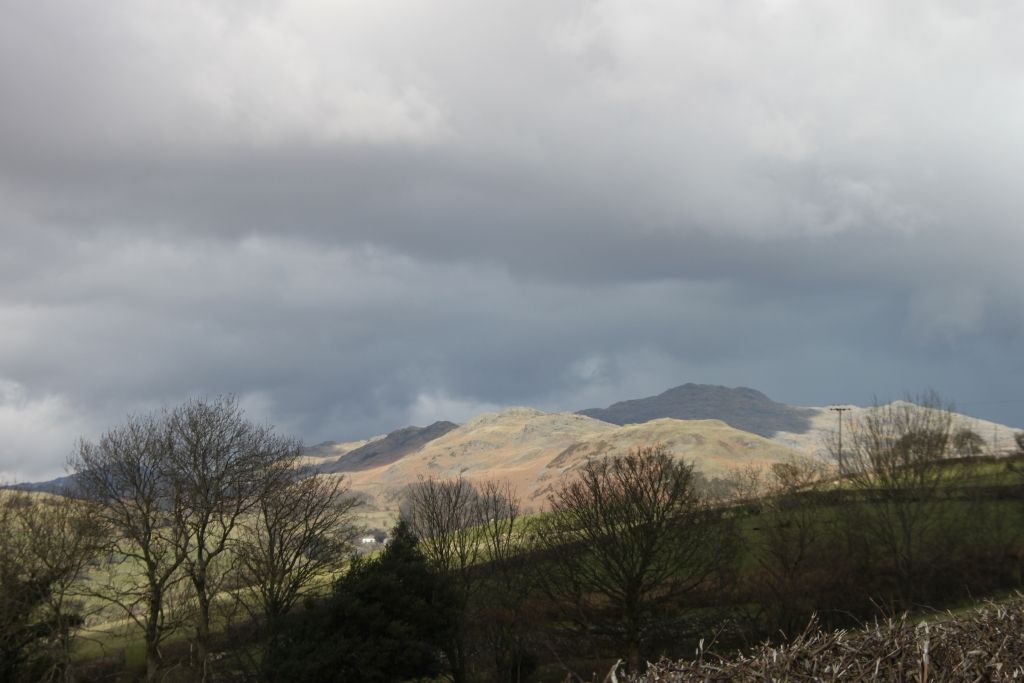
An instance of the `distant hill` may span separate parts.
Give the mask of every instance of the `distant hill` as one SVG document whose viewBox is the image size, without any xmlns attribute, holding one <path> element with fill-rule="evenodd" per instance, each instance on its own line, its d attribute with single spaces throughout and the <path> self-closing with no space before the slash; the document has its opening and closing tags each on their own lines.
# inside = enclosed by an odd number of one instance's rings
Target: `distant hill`
<svg viewBox="0 0 1024 683">
<path fill-rule="evenodd" d="M 773 441 L 813 456 L 829 458 L 827 445 L 834 440 L 838 427 L 839 415 L 826 408 L 815 408 L 808 427 L 799 432 L 791 432 L 781 431 L 772 437 Z M 977 433 L 985 443 L 984 450 L 989 453 L 1005 455 L 1015 451 L 1014 433 L 1019 429 L 962 414 L 955 414 L 955 429 L 967 428 Z M 849 405 L 843 405 L 844 411 L 842 415 L 844 425 L 850 426 L 861 420 L 872 411 L 872 407 Z"/>
<path fill-rule="evenodd" d="M 310 446 L 303 447 L 300 456 L 300 464 L 304 466 L 310 471 L 317 471 L 320 466 L 332 463 L 342 456 L 375 441 L 383 439 L 384 434 L 367 439 L 347 442 L 326 441 Z"/>
<path fill-rule="evenodd" d="M 828 444 L 837 431 L 839 415 L 825 408 L 795 407 L 776 402 L 752 388 L 685 384 L 656 396 L 616 403 L 608 408 L 584 410 L 577 413 L 547 413 L 525 406 L 479 415 L 460 426 L 446 420 L 423 427 L 408 427 L 361 441 L 319 443 L 303 450 L 299 463 L 304 473 L 320 472 L 345 476 L 353 492 L 364 500 L 363 515 L 371 515 L 376 526 L 390 525 L 405 487 L 423 477 L 464 477 L 476 481 L 491 479 L 510 481 L 529 508 L 544 508 L 550 490 L 590 459 L 625 453 L 638 446 L 663 444 L 674 454 L 689 461 L 708 478 L 721 477 L 746 466 L 764 466 L 800 455 L 829 459 Z M 1014 428 L 960 415 L 959 424 L 972 429 L 985 440 L 987 452 L 1008 452 L 1015 449 Z M 64 493 L 72 482 L 69 476 L 50 481 L 17 486 L 25 490 Z M 851 425 L 868 413 L 870 408 L 845 405 L 844 424 Z"/>
<path fill-rule="evenodd" d="M 684 421 L 672 419 L 660 419 L 637 425 L 618 426 L 575 413 L 547 413 L 530 408 L 519 407 L 481 415 L 389 463 L 345 473 L 353 489 L 369 496 L 383 508 L 395 508 L 405 486 L 423 477 L 445 478 L 462 476 L 475 481 L 489 480 L 509 481 L 529 507 L 542 508 L 546 505 L 546 496 L 563 476 L 575 470 L 590 459 L 628 453 L 631 448 L 662 443 L 674 454 L 694 463 L 696 468 L 709 477 L 722 476 L 747 465 L 765 465 L 794 457 L 798 451 L 762 437 L 735 429 L 718 420 Z"/>
<path fill-rule="evenodd" d="M 8 486 L 0 487 L 9 489 L 40 493 L 48 493 L 60 495 L 65 495 L 69 493 L 74 489 L 75 483 L 73 475 L 67 475 L 50 480 L 41 482 L 33 482 L 15 484 Z"/>
<path fill-rule="evenodd" d="M 661 418 L 692 420 L 718 419 L 735 428 L 769 438 L 780 432 L 800 434 L 810 430 L 813 417 L 819 413 L 819 409 L 795 407 L 776 402 L 757 390 L 744 387 L 731 388 L 720 386 L 688 383 L 668 390 L 656 396 L 619 402 L 604 409 L 588 409 L 579 411 L 580 414 L 617 425 L 638 424 Z"/>
<path fill-rule="evenodd" d="M 391 464 L 458 427 L 454 422 L 439 421 L 423 428 L 412 426 L 394 431 L 379 439 L 374 440 L 344 454 L 332 462 L 323 463 L 317 469 L 322 472 L 329 473 L 351 472 L 369 469 Z"/>
</svg>

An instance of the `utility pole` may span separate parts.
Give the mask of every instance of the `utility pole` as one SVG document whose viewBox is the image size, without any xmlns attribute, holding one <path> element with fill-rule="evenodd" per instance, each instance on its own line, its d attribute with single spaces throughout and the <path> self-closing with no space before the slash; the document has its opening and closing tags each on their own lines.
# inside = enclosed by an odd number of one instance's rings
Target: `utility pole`
<svg viewBox="0 0 1024 683">
<path fill-rule="evenodd" d="M 849 411 L 850 407 L 841 407 L 835 406 L 830 408 L 830 410 L 836 412 L 838 415 L 838 457 L 839 471 L 841 477 L 845 472 L 842 447 L 842 419 L 843 413 Z"/>
</svg>

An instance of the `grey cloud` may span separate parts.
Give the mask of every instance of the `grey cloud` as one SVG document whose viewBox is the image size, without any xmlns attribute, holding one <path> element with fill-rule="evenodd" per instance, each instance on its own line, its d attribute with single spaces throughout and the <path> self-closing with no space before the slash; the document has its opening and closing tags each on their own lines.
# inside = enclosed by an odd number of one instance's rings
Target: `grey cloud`
<svg viewBox="0 0 1024 683">
<path fill-rule="evenodd" d="M 19 435 L 0 450 L 0 472 L 31 472 L 23 451 L 52 466 L 54 442 L 36 445 L 12 424 L 72 424 L 61 432 L 95 433 L 130 410 L 178 400 L 191 393 L 239 392 L 259 414 L 308 439 L 356 437 L 389 430 L 414 417 L 519 403 L 572 410 L 660 390 L 684 381 L 751 385 L 792 403 L 859 401 L 932 386 L 959 400 L 1017 399 L 1024 368 L 1018 358 L 1024 323 L 1021 213 L 1021 101 L 1017 81 L 1024 59 L 1015 30 L 1023 10 L 1007 3 L 864 3 L 841 7 L 799 2 L 745 2 L 732 6 L 693 2 L 440 2 L 421 6 L 386 0 L 363 6 L 292 1 L 163 3 L 122 0 L 88 8 L 59 0 L 15 1 L 0 31 L 0 369 L 0 426 Z M 1019 404 L 984 407 L 996 419 L 1018 423 Z"/>
</svg>

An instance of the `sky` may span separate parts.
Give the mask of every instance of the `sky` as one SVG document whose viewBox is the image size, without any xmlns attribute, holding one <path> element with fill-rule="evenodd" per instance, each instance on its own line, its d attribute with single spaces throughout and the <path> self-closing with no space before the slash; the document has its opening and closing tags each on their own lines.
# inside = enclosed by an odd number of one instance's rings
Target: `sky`
<svg viewBox="0 0 1024 683">
<path fill-rule="evenodd" d="M 94 439 L 129 415 L 173 405 L 188 397 L 236 393 L 251 417 L 308 442 L 354 439 L 513 405 L 572 411 L 652 394 L 686 382 L 752 387 L 791 405 L 867 404 L 933 388 L 968 414 L 1024 426 L 1024 41 L 1024 5 L 1010 1 L 570 0 L 142 0 L 4 0 L 0 40 L 0 479 L 26 481 L 58 476 L 79 439 Z"/>
</svg>

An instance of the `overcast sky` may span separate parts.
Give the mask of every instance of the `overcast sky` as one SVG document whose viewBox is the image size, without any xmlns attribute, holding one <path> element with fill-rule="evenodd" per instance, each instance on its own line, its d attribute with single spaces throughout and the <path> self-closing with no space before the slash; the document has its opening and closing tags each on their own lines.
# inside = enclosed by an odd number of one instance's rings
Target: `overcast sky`
<svg viewBox="0 0 1024 683">
<path fill-rule="evenodd" d="M 4 0 L 0 36 L 0 479 L 32 480 L 59 475 L 78 437 L 93 439 L 131 413 L 173 404 L 189 396 L 237 392 L 251 415 L 307 442 L 356 438 L 514 404 L 573 411 L 655 393 L 687 381 L 752 387 L 793 405 L 861 404 L 934 387 L 966 412 L 1019 426 L 1024 418 L 1024 6 L 1010 1 L 416 0 Z"/>
</svg>

